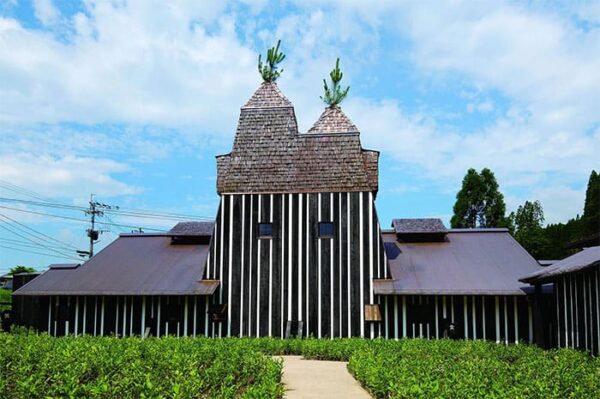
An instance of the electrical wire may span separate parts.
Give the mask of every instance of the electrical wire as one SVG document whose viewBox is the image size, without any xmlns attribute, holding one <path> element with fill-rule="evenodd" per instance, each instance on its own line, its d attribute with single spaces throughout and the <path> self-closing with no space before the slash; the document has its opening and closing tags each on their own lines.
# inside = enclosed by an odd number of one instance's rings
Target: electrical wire
<svg viewBox="0 0 600 399">
<path fill-rule="evenodd" d="M 34 229 L 22 223 L 21 223 L 14 219 L 1 213 L 0 212 L 0 216 L 4 217 L 4 218 L 9 220 L 16 224 L 21 226 L 30 231 L 31 231 L 36 234 L 42 236 L 40 239 L 47 242 L 50 240 L 60 244 L 66 247 L 70 247 L 72 249 L 76 250 L 78 249 L 74 246 L 70 244 L 64 242 L 45 234 Z"/>
<path fill-rule="evenodd" d="M 81 222 L 89 223 L 89 220 L 60 215 L 46 213 L 27 210 L 12 207 L 0 206 L 0 208 L 5 209 L 13 210 L 14 211 L 33 214 L 52 217 Z M 143 227 L 138 225 L 134 226 L 135 225 L 128 225 L 106 222 L 96 221 L 98 223 L 136 229 L 142 228 L 144 230 L 148 230 L 162 232 L 166 231 L 166 230 L 147 227 Z"/>
<path fill-rule="evenodd" d="M 8 246 L 2 245 L 0 243 L 0 247 L 24 253 L 34 254 L 46 256 L 56 258 L 65 259 L 76 260 L 80 261 L 80 259 L 70 256 L 58 256 L 55 254 L 51 254 L 28 250 L 25 250 Z"/>
<path fill-rule="evenodd" d="M 16 231 L 15 231 L 8 227 L 1 224 L 0 223 L 0 228 L 1 228 L 10 232 L 32 243 L 37 244 L 54 253 L 65 256 L 65 255 L 70 256 L 72 255 L 66 251 L 66 249 L 62 250 L 56 250 L 52 248 L 38 242 L 32 240 L 26 236 L 23 235 Z"/>
</svg>

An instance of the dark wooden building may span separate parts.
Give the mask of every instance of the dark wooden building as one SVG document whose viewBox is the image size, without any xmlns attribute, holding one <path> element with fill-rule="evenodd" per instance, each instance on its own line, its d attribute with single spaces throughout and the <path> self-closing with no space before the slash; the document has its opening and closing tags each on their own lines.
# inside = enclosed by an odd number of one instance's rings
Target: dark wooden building
<svg viewBox="0 0 600 399">
<path fill-rule="evenodd" d="M 13 294 L 15 320 L 18 324 L 35 328 L 53 335 L 116 335 L 120 336 L 141 335 L 211 335 L 213 325 L 207 321 L 211 297 L 218 285 L 218 281 L 202 279 L 209 249 L 214 223 L 181 223 L 166 234 L 123 234 L 117 239 L 84 264 L 51 265 L 48 271 L 26 284 Z"/>
<path fill-rule="evenodd" d="M 560 347 L 568 347 L 588 351 L 594 354 L 600 353 L 600 246 L 594 246 L 583 250 L 522 279 L 522 281 L 534 285 L 538 294 L 544 285 L 550 284 L 554 286 L 552 306 L 540 306 L 536 315 L 536 323 L 540 325 L 553 325 L 553 341 Z"/>
<path fill-rule="evenodd" d="M 374 281 L 374 290 L 383 311 L 382 335 L 389 338 L 417 337 L 428 338 L 454 337 L 468 339 L 485 339 L 503 343 L 516 342 L 533 342 L 532 306 L 525 290 L 526 286 L 517 280 L 524 273 L 540 270 L 540 266 L 514 239 L 506 229 L 446 229 L 440 219 L 397 219 L 393 221 L 394 230 L 383 231 L 383 240 L 389 261 L 390 279 Z"/>
<path fill-rule="evenodd" d="M 221 199 L 214 223 L 184 223 L 165 234 L 125 234 L 81 266 L 54 267 L 16 292 L 14 297 L 33 298 L 40 303 L 36 311 L 19 308 L 20 324 L 31 325 L 55 335 L 71 334 L 252 336 L 377 337 L 443 337 L 451 322 L 455 336 L 510 342 L 531 340 L 530 306 L 517 278 L 536 271 L 540 266 L 503 230 L 446 230 L 440 220 L 395 220 L 394 230 L 382 232 L 374 205 L 378 189 L 378 152 L 362 148 L 359 130 L 337 106 L 328 107 L 308 132 L 299 133 L 293 106 L 274 83 L 263 83 L 242 108 L 231 152 L 217 157 L 217 191 Z"/>
</svg>

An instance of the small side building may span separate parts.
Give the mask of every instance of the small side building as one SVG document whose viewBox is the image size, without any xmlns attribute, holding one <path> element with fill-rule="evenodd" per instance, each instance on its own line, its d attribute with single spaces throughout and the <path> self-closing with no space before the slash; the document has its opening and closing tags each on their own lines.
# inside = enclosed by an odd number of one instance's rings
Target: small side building
<svg viewBox="0 0 600 399">
<path fill-rule="evenodd" d="M 533 342 L 534 338 L 531 303 L 526 292 L 526 286 L 517 280 L 524 273 L 538 271 L 542 267 L 516 241 L 505 228 L 473 229 L 446 229 L 440 219 L 394 219 L 391 230 L 384 230 L 382 235 L 391 275 L 388 279 L 374 280 L 374 290 L 383 312 L 382 335 L 388 338 L 418 337 L 427 338 L 442 338 L 447 336 L 468 339 L 483 339 L 506 343 L 513 342 Z"/>
<path fill-rule="evenodd" d="M 18 324 L 59 336 L 73 334 L 130 336 L 139 335 L 212 335 L 213 323 L 209 321 L 211 302 L 210 297 L 219 285 L 219 281 L 203 279 L 214 222 L 188 222 L 179 224 L 167 233 L 155 234 L 123 234 L 84 264 L 51 265 L 50 269 L 14 292 L 13 297 L 15 304 L 23 304 L 15 307 Z"/>
<path fill-rule="evenodd" d="M 537 272 L 526 276 L 520 280 L 535 286 L 536 292 L 540 292 L 543 285 L 550 284 L 554 285 L 553 310 L 552 314 L 544 317 L 542 311 L 536 311 L 537 324 L 547 325 L 551 322 L 554 326 L 553 334 L 557 346 L 573 348 L 588 351 L 594 354 L 600 353 L 600 246 L 582 249 L 584 250 L 555 263 Z"/>
</svg>

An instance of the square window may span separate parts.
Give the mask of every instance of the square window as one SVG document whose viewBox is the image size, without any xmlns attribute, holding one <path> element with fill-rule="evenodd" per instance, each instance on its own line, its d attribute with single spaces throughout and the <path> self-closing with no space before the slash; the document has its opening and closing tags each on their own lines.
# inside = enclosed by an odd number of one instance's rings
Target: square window
<svg viewBox="0 0 600 399">
<path fill-rule="evenodd" d="M 260 238 L 272 238 L 273 234 L 273 224 L 271 223 L 259 223 L 258 236 Z"/>
<path fill-rule="evenodd" d="M 319 225 L 319 237 L 331 238 L 334 234 L 334 226 L 332 222 L 320 222 Z"/>
</svg>

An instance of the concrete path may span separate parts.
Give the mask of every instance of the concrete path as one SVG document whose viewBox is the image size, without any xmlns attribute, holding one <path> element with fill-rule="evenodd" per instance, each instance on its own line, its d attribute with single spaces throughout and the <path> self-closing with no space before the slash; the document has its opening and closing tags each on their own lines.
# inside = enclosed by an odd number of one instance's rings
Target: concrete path
<svg viewBox="0 0 600 399">
<path fill-rule="evenodd" d="M 286 389 L 285 397 L 290 399 L 301 398 L 329 398 L 368 399 L 370 396 L 351 375 L 346 369 L 347 362 L 305 360 L 300 356 L 280 356 L 284 361 L 283 375 L 282 380 L 285 385 Z"/>
</svg>

